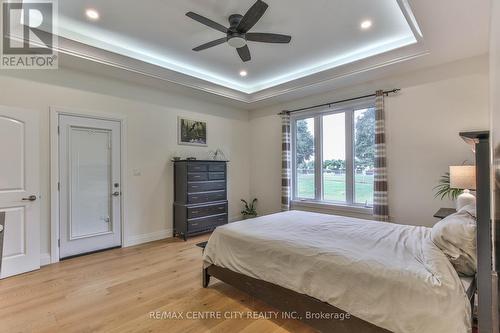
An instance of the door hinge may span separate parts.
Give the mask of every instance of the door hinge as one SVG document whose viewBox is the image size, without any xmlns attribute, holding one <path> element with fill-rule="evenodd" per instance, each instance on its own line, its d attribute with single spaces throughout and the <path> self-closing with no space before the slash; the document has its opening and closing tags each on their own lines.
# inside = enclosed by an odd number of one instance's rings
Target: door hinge
<svg viewBox="0 0 500 333">
<path fill-rule="evenodd" d="M 60 191 L 60 182 L 58 182 L 57 185 L 57 190 Z"/>
<path fill-rule="evenodd" d="M 60 239 L 58 239 L 58 247 L 60 247 Z"/>
<path fill-rule="evenodd" d="M 60 126 L 57 126 L 57 132 L 59 136 L 60 133 Z"/>
</svg>

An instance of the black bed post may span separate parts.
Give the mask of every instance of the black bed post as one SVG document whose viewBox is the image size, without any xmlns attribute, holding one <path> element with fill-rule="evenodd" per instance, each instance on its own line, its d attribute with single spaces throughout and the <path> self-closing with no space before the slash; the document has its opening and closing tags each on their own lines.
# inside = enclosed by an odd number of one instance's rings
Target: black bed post
<svg viewBox="0 0 500 333">
<path fill-rule="evenodd" d="M 209 284 L 210 280 L 210 274 L 208 272 L 208 267 L 202 269 L 202 284 L 203 288 L 207 288 Z"/>
<path fill-rule="evenodd" d="M 477 254 L 478 258 L 477 279 L 478 301 L 478 323 L 479 333 L 489 333 L 493 332 L 493 306 L 492 297 L 493 287 L 492 242 L 491 211 L 491 194 L 490 153 L 489 132 L 485 131 L 481 132 L 477 132 L 459 133 L 465 141 L 474 145 L 476 160 L 476 182 L 477 214 Z"/>
<path fill-rule="evenodd" d="M 493 307 L 492 300 L 492 239 L 490 209 L 491 209 L 490 202 L 490 150 L 488 137 L 487 139 L 480 139 L 476 146 L 476 163 L 478 171 L 477 176 L 477 210 L 478 236 L 478 321 L 479 333 L 492 332 L 492 311 Z"/>
</svg>

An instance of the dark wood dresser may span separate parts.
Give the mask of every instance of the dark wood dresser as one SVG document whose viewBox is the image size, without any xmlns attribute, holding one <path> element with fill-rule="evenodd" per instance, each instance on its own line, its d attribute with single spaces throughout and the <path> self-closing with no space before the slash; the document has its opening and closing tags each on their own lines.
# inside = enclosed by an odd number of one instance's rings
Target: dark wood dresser
<svg viewBox="0 0 500 333">
<path fill-rule="evenodd" d="M 223 161 L 216 161 L 196 160 L 190 161 L 184 160 L 174 161 L 174 236 L 183 238 L 185 240 L 191 236 L 213 231 L 218 226 L 228 223 L 227 179 L 227 162 Z"/>
</svg>

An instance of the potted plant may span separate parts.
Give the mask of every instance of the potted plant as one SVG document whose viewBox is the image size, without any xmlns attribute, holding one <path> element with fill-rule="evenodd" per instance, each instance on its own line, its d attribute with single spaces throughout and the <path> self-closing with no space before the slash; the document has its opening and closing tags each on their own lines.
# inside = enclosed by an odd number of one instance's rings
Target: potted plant
<svg viewBox="0 0 500 333">
<path fill-rule="evenodd" d="M 244 206 L 244 210 L 241 211 L 241 215 L 242 214 L 244 219 L 254 218 L 257 217 L 256 204 L 258 201 L 256 197 L 255 199 L 253 199 L 251 203 L 248 203 L 246 200 L 242 199 L 241 198 L 241 202 L 246 206 Z"/>
<path fill-rule="evenodd" d="M 434 197 L 436 198 L 440 197 L 441 201 L 442 200 L 446 198 L 453 200 L 456 200 L 459 195 L 463 192 L 463 190 L 450 187 L 450 174 L 451 173 L 447 172 L 440 178 L 438 185 L 433 188 L 436 192 Z"/>
</svg>

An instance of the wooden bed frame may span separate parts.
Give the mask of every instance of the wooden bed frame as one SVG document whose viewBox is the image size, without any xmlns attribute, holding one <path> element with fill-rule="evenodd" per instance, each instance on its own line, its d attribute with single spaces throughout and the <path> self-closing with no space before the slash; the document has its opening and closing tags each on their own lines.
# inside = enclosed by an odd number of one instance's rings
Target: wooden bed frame
<svg viewBox="0 0 500 333">
<path fill-rule="evenodd" d="M 293 316 L 321 332 L 350 333 L 354 332 L 373 333 L 388 333 L 389 331 L 350 315 L 344 319 L 320 319 L 307 317 L 306 312 L 344 315 L 348 314 L 332 305 L 311 297 L 262 280 L 256 279 L 215 265 L 211 265 L 203 269 L 202 275 L 204 288 L 208 287 L 210 280 L 212 276 L 245 292 L 252 296 L 262 300 L 278 310 Z M 490 169 L 489 132 L 483 132 L 477 132 L 459 133 L 466 142 L 473 144 L 476 152 L 477 197 L 478 253 L 478 270 L 476 278 L 466 293 L 473 309 L 474 297 L 478 285 L 479 293 L 478 320 L 480 333 L 491 332 L 491 287 L 492 265 L 490 204 Z"/>
</svg>

